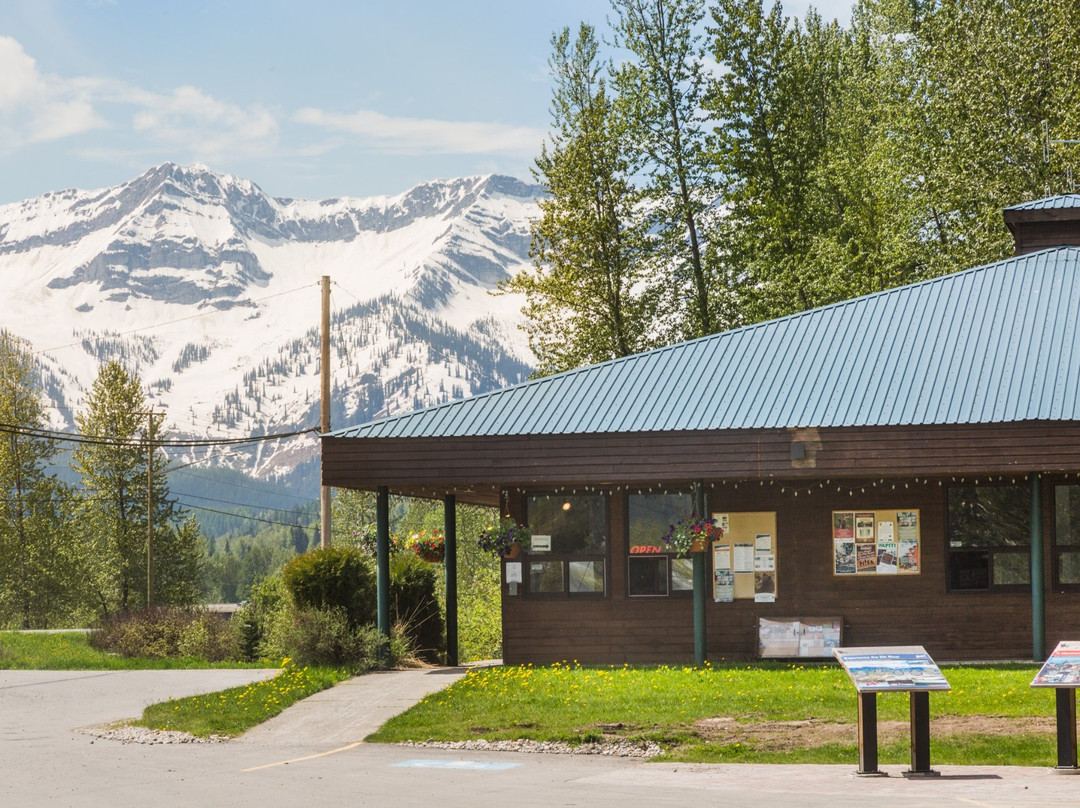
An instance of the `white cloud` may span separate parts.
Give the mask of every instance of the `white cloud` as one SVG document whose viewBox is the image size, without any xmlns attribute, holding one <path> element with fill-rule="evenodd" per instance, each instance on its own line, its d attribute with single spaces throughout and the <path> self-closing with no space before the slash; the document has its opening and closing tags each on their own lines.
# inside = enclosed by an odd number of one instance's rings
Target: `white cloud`
<svg viewBox="0 0 1080 808">
<path fill-rule="evenodd" d="M 362 110 L 349 114 L 334 113 L 312 108 L 303 108 L 296 113 L 294 120 L 326 129 L 356 135 L 377 151 L 396 154 L 502 154 L 532 157 L 546 133 L 536 128 L 485 122 L 463 122 L 413 118 L 393 117 L 371 110 Z"/>
<path fill-rule="evenodd" d="M 59 139 L 104 126 L 104 120 L 97 115 L 81 84 L 41 74 L 34 59 L 26 53 L 21 44 L 11 37 L 0 36 L 0 111 L 0 133 L 8 149 L 28 144 Z"/>
</svg>

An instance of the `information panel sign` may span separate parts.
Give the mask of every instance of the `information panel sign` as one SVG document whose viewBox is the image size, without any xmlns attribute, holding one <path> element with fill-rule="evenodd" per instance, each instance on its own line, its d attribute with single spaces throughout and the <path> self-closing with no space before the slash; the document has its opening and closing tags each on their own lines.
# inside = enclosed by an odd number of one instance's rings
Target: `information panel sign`
<svg viewBox="0 0 1080 808">
<path fill-rule="evenodd" d="M 926 691 L 951 690 L 950 686 L 936 664 L 922 646 L 898 646 L 894 647 L 858 647 L 833 649 L 833 654 L 848 674 L 856 688 L 860 692 Z"/>
<path fill-rule="evenodd" d="M 1031 683 L 1031 687 L 1074 688 L 1080 687 L 1080 642 L 1072 641 L 1062 641 L 1058 645 L 1043 665 Z"/>
</svg>

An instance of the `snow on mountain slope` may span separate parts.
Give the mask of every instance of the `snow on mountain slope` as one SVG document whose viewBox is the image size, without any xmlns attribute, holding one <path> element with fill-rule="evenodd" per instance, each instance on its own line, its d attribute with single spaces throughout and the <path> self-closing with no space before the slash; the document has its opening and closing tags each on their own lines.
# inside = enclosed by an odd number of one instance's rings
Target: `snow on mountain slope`
<svg viewBox="0 0 1080 808">
<path fill-rule="evenodd" d="M 332 277 L 333 426 L 341 426 L 515 383 L 528 375 L 532 358 L 519 328 L 521 298 L 488 294 L 499 282 L 528 264 L 529 218 L 536 215 L 537 188 L 507 177 L 489 176 L 425 183 L 395 197 L 314 201 L 272 198 L 250 181 L 216 173 L 203 166 L 183 167 L 166 163 L 120 186 L 94 191 L 62 191 L 0 207 L 0 325 L 29 340 L 39 355 L 56 425 L 68 428 L 102 362 L 117 358 L 139 374 L 173 436 L 237 437 L 294 430 L 318 425 L 320 277 Z M 227 461 L 263 475 L 284 474 L 314 454 L 314 437 L 277 447 L 263 446 Z"/>
</svg>

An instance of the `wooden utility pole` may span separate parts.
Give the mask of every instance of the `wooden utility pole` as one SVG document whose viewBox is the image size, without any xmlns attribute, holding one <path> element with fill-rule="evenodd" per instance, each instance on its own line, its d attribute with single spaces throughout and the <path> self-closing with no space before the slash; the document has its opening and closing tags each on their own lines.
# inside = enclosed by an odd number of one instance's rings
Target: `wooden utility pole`
<svg viewBox="0 0 1080 808">
<path fill-rule="evenodd" d="M 322 276 L 321 361 L 321 431 L 324 435 L 330 431 L 331 421 L 330 396 L 331 392 L 330 355 L 330 276 Z M 325 548 L 329 547 L 331 542 L 331 489 L 323 484 L 320 490 L 320 504 L 321 526 L 320 547 Z"/>
<path fill-rule="evenodd" d="M 147 545 L 146 549 L 147 569 L 147 608 L 153 606 L 154 600 L 154 573 L 153 544 L 154 522 L 154 495 L 153 491 L 154 473 L 154 448 L 155 415 L 153 411 L 138 414 L 147 416 Z"/>
</svg>

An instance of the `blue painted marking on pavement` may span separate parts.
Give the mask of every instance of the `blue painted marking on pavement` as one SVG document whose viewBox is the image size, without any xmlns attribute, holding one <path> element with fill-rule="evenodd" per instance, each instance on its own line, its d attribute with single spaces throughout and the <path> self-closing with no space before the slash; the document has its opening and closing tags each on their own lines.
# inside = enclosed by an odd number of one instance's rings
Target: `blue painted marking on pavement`
<svg viewBox="0 0 1080 808">
<path fill-rule="evenodd" d="M 481 771 L 500 771 L 514 768 L 522 765 L 518 763 L 454 760 L 423 759 L 414 759 L 391 764 L 396 767 L 423 768 Z"/>
</svg>

